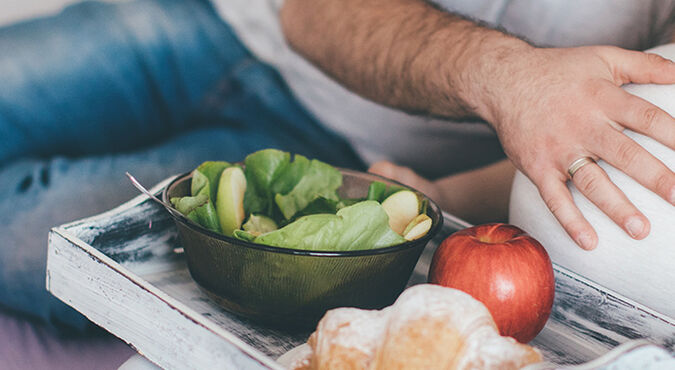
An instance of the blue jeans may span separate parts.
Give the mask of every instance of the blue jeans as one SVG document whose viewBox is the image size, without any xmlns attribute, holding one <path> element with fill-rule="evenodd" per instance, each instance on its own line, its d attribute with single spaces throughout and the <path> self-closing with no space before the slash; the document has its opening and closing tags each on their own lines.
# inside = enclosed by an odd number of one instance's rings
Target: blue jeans
<svg viewBox="0 0 675 370">
<path fill-rule="evenodd" d="M 364 165 L 344 140 L 325 129 L 299 105 L 275 71 L 252 56 L 205 0 L 134 0 L 114 4 L 90 2 L 70 6 L 57 16 L 35 20 L 0 29 L 0 195 L 0 305 L 47 321 L 57 326 L 81 329 L 87 326 L 87 320 L 45 291 L 45 274 L 47 233 L 50 227 L 107 210 L 137 194 L 123 174 L 128 170 L 148 186 L 174 174 L 191 170 L 204 160 L 242 160 L 246 154 L 259 149 L 273 147 L 298 153 L 340 166 L 362 169 Z"/>
</svg>

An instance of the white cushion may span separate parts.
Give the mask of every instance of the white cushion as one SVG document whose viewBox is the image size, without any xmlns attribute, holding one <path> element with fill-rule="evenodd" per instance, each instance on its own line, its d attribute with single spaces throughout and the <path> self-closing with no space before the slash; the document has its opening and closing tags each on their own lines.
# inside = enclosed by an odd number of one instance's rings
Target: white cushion
<svg viewBox="0 0 675 370">
<path fill-rule="evenodd" d="M 569 182 L 568 186 L 577 205 L 598 233 L 599 245 L 594 251 L 585 251 L 579 248 L 565 232 L 547 208 L 533 184 L 521 172 L 515 176 L 510 203 L 510 222 L 523 228 L 543 244 L 554 262 L 671 318 L 675 318 L 675 207 L 645 188 L 607 163 L 600 161 L 599 165 L 604 169 L 612 180 L 647 217 L 651 223 L 651 234 L 641 241 L 633 240 L 587 199 Z M 626 90 L 649 101 L 675 116 L 675 85 L 627 85 Z M 671 170 L 675 170 L 675 152 L 652 139 L 627 130 L 626 134 L 667 165 Z M 648 50 L 675 60 L 675 43 Z"/>
</svg>

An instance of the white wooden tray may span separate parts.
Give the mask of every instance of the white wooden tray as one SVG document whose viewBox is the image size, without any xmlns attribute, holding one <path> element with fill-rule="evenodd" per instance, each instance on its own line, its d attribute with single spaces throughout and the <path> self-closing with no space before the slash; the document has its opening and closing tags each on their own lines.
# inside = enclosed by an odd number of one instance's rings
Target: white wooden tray
<svg viewBox="0 0 675 370">
<path fill-rule="evenodd" d="M 232 315 L 215 305 L 198 287 L 189 275 L 174 225 L 167 212 L 144 196 L 140 196 L 114 209 L 93 217 L 54 228 L 50 231 L 47 270 L 47 289 L 97 324 L 124 340 L 153 362 L 167 369 L 244 368 L 248 369 L 283 368 L 273 360 L 289 350 L 305 342 L 309 333 L 293 334 L 262 327 Z M 672 353 L 675 349 L 675 320 L 665 317 L 558 266 L 554 266 L 556 281 L 556 294 L 552 314 L 545 328 L 531 344 L 539 348 L 549 362 L 560 365 L 578 364 L 596 359 L 618 345 L 634 339 L 644 338 Z M 434 248 L 450 233 L 469 225 L 446 213 L 444 227 L 435 240 L 428 245 L 414 271 L 409 284 L 424 283 Z M 158 192 L 172 179 L 168 179 L 153 188 L 152 192 Z"/>
</svg>

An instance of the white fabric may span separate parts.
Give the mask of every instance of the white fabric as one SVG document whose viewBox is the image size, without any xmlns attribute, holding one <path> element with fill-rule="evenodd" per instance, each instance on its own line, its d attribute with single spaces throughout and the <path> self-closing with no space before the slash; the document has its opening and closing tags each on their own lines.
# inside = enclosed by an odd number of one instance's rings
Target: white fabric
<svg viewBox="0 0 675 370">
<path fill-rule="evenodd" d="M 611 179 L 647 217 L 651 223 L 651 234 L 641 242 L 631 238 L 579 192 L 572 184 L 568 185 L 578 207 L 597 232 L 599 237 L 599 246 L 593 251 L 582 251 L 568 236 L 546 207 L 534 185 L 523 175 L 518 173 L 513 184 L 510 206 L 510 222 L 523 228 L 540 241 L 547 250 L 554 262 L 665 315 L 675 318 L 675 294 L 673 290 L 675 283 L 675 207 L 605 162 L 600 161 L 599 165 L 605 170 Z M 626 90 L 655 104 L 675 116 L 675 85 L 629 85 Z M 675 171 L 675 151 L 654 140 L 627 130 L 627 135 L 636 141 L 671 169 Z M 675 44 L 657 48 L 652 51 L 675 60 Z"/>
<path fill-rule="evenodd" d="M 461 169 L 461 164 L 485 152 L 488 147 L 498 145 L 493 133 L 487 125 L 472 123 L 459 123 L 414 116 L 374 103 L 352 93 L 328 77 L 289 48 L 283 37 L 278 16 L 283 0 L 212 0 L 220 15 L 233 27 L 240 38 L 256 56 L 276 67 L 304 106 L 329 128 L 347 138 L 368 163 L 383 158 L 410 166 L 423 173 L 434 176 Z M 450 10 L 501 26 L 513 33 L 524 36 L 539 44 L 559 46 L 598 44 L 611 44 L 634 49 L 642 49 L 658 44 L 672 15 L 675 2 L 667 0 L 634 1 L 630 0 L 593 1 L 581 0 L 437 0 L 440 5 Z"/>
</svg>

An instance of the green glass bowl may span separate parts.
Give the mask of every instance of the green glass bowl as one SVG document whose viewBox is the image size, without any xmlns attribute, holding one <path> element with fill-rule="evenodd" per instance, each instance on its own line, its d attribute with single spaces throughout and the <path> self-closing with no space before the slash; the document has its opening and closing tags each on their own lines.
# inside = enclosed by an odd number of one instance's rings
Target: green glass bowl
<svg viewBox="0 0 675 370">
<path fill-rule="evenodd" d="M 443 225 L 440 208 L 430 199 L 418 192 L 429 201 L 428 214 L 432 220 L 432 226 L 429 232 L 422 238 L 385 248 L 343 252 L 321 252 L 289 249 L 262 245 L 240 240 L 210 231 L 184 217 L 173 215 L 184 250 L 191 275 L 208 296 L 228 311 L 266 325 L 304 330 L 313 328 L 326 311 L 333 308 L 347 306 L 368 309 L 378 309 L 391 304 L 403 290 L 425 246 Z M 392 185 L 402 185 L 372 174 L 342 169 L 343 184 L 339 191 L 340 196 L 348 198 L 365 197 L 371 181 L 379 181 Z M 192 174 L 186 174 L 178 177 L 165 188 L 162 195 L 166 203 L 171 197 L 188 196 Z"/>
</svg>

